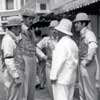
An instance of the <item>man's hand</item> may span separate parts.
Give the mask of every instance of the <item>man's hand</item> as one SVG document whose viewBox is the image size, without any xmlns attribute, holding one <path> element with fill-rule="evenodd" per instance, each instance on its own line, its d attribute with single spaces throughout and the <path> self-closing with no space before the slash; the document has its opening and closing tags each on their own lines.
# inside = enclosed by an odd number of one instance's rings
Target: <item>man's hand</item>
<svg viewBox="0 0 100 100">
<path fill-rule="evenodd" d="M 21 77 L 18 77 L 14 79 L 14 81 L 16 85 L 16 86 L 20 86 L 22 83 L 21 79 L 19 78 Z"/>
<path fill-rule="evenodd" d="M 96 87 L 99 88 L 99 92 L 100 90 L 100 77 L 99 73 L 96 73 Z"/>
</svg>

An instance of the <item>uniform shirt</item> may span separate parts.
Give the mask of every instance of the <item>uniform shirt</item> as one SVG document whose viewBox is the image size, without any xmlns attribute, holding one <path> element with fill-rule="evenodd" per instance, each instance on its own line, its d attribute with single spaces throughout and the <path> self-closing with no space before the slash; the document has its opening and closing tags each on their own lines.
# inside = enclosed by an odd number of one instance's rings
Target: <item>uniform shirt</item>
<svg viewBox="0 0 100 100">
<path fill-rule="evenodd" d="M 17 44 L 21 38 L 21 36 L 17 37 L 14 35 L 15 34 L 10 31 L 7 31 L 7 33 L 4 37 L 2 41 L 1 50 L 2 48 L 5 60 L 5 64 L 7 69 L 13 78 L 15 78 L 19 77 L 19 75 L 17 71 L 17 69 L 15 64 L 15 60 L 14 56 L 15 58 L 15 53 Z"/>
<path fill-rule="evenodd" d="M 78 48 L 76 44 L 70 37 L 66 36 L 65 36 L 61 38 L 57 44 L 55 49 L 53 53 L 52 65 L 51 69 L 50 78 L 52 80 L 57 80 L 57 83 L 64 84 L 70 84 L 74 82 L 75 82 L 76 78 L 76 71 L 78 63 Z"/>
<path fill-rule="evenodd" d="M 87 53 L 80 57 L 81 59 L 81 64 L 85 66 L 87 64 L 92 60 L 94 55 L 96 54 L 96 50 L 98 46 L 97 47 L 97 42 L 96 37 L 93 32 L 86 27 L 84 27 L 81 31 L 81 37 L 83 41 L 87 46 L 87 51 L 88 49 Z M 81 53 L 81 52 L 80 51 L 80 53 Z"/>
<path fill-rule="evenodd" d="M 54 49 L 56 44 L 57 44 L 57 41 L 51 37 L 48 36 L 48 37 L 45 37 L 37 44 L 37 46 L 40 50 L 42 50 L 43 48 L 46 48 L 46 54 L 45 54 L 41 51 L 40 52 L 42 52 L 40 55 L 41 56 L 43 57 L 42 55 L 44 55 L 45 58 L 47 56 L 47 60 L 50 60 L 51 61 L 52 58 L 52 53 Z M 39 54 L 39 53 L 38 53 Z M 43 54 L 42 53 L 43 53 Z"/>
<path fill-rule="evenodd" d="M 36 50 L 35 46 L 35 42 L 34 31 L 30 29 L 24 24 L 22 26 L 22 40 L 20 44 L 21 49 L 23 53 L 23 55 L 32 56 L 34 55 Z"/>
</svg>

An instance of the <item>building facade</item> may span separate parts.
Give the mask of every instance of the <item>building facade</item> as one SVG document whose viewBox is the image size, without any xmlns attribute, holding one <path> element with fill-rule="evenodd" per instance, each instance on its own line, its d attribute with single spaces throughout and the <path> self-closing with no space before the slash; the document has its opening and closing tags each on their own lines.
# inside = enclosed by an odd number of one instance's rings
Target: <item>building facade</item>
<svg viewBox="0 0 100 100">
<path fill-rule="evenodd" d="M 30 8 L 34 9 L 35 13 L 49 13 L 50 12 L 49 7 L 49 1 L 51 0 L 0 0 L 0 22 L 1 22 L 5 23 L 8 17 L 11 16 L 20 16 L 21 10 L 21 9 Z"/>
<path fill-rule="evenodd" d="M 36 14 L 37 13 L 50 13 L 50 9 L 49 4 L 50 0 L 28 0 L 28 1 L 23 8 L 23 9 L 26 8 L 33 8 Z"/>
<path fill-rule="evenodd" d="M 0 21 L 4 23 L 5 21 L 6 23 L 6 21 L 9 16 L 19 16 L 20 14 L 20 9 L 23 8 L 21 7 L 25 5 L 26 1 L 27 0 L 0 0 Z"/>
</svg>

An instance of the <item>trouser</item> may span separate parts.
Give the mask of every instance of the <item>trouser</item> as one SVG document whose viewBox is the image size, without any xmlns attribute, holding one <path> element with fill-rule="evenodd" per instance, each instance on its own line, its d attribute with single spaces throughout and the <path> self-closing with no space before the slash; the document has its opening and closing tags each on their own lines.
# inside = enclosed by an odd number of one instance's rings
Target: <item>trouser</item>
<svg viewBox="0 0 100 100">
<path fill-rule="evenodd" d="M 25 63 L 25 100 L 34 100 L 34 94 L 35 96 L 34 92 L 35 94 L 35 89 L 36 75 L 36 60 L 35 53 L 33 57 L 25 56 L 24 54 L 23 58 Z"/>
<path fill-rule="evenodd" d="M 90 65 L 85 67 L 87 74 L 88 75 L 83 76 L 80 70 L 79 75 L 79 88 L 80 100 L 98 100 L 98 96 L 96 86 L 95 82 L 96 83 L 95 77 L 96 75 L 96 68 L 94 60 Z"/>
<path fill-rule="evenodd" d="M 52 100 L 53 100 L 53 94 L 51 82 L 50 77 L 50 73 L 51 67 L 48 65 L 46 65 L 46 81 L 49 94 Z"/>
<path fill-rule="evenodd" d="M 43 88 L 45 84 L 46 79 L 45 74 L 45 60 L 41 60 L 43 61 L 39 61 L 38 68 L 38 74 L 40 82 L 41 88 Z"/>
<path fill-rule="evenodd" d="M 4 77 L 7 78 L 8 81 L 9 79 L 10 83 L 9 87 L 6 87 L 7 96 L 7 100 L 24 100 L 24 71 L 18 70 L 18 72 L 20 76 L 20 78 L 21 84 L 17 86 L 15 82 L 13 80 L 9 75 L 8 73 L 5 74 L 9 76 Z"/>
<path fill-rule="evenodd" d="M 39 73 L 39 62 L 37 62 L 36 68 L 37 66 L 36 71 L 36 85 L 40 84 L 40 80 Z"/>
<path fill-rule="evenodd" d="M 52 86 L 53 90 L 54 100 L 73 100 L 74 88 L 74 84 L 66 85 L 64 85 L 56 83 L 57 84 L 53 84 Z"/>
</svg>

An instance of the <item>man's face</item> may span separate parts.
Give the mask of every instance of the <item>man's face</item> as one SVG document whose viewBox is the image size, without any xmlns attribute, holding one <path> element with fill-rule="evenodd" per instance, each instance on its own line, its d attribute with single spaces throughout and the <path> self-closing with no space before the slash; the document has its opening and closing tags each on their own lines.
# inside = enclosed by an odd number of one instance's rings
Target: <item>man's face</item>
<svg viewBox="0 0 100 100">
<path fill-rule="evenodd" d="M 33 21 L 34 17 L 29 17 L 29 16 L 24 19 L 25 24 L 29 27 L 33 24 Z"/>
<path fill-rule="evenodd" d="M 20 36 L 19 35 L 21 32 L 21 26 L 14 26 L 13 29 L 16 36 Z"/>
<path fill-rule="evenodd" d="M 50 34 L 51 38 L 53 36 L 56 40 L 57 38 L 58 37 L 56 32 L 58 32 L 53 28 L 55 27 L 51 27 L 50 30 Z"/>
<path fill-rule="evenodd" d="M 75 22 L 74 26 L 75 24 L 75 30 L 78 32 L 80 32 L 84 26 L 83 25 L 81 22 Z"/>
</svg>

